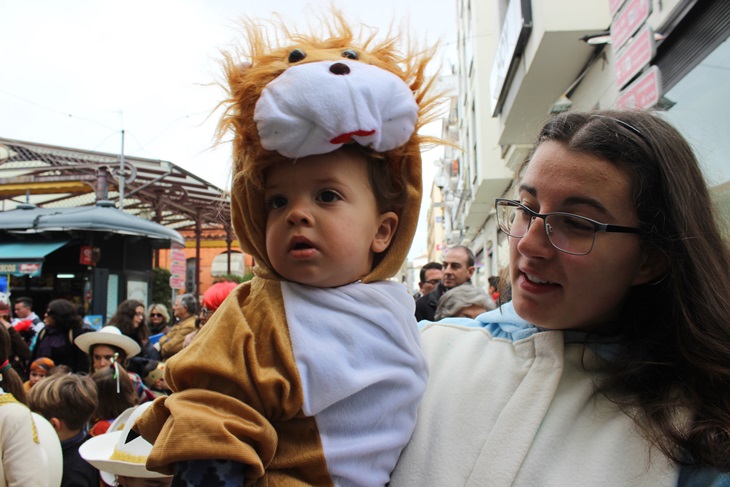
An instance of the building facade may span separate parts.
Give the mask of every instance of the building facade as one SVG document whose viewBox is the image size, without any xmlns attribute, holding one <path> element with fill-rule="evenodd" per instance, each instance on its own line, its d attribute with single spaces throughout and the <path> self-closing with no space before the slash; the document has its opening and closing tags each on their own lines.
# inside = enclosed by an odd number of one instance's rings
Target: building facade
<svg viewBox="0 0 730 487">
<path fill-rule="evenodd" d="M 450 108 L 457 118 L 458 138 L 462 151 L 453 153 L 435 180 L 444 193 L 443 244 L 465 244 L 478 256 L 475 282 L 484 288 L 487 276 L 497 274 L 507 263 L 506 239 L 495 222 L 494 198 L 513 197 L 513 182 L 517 170 L 528 155 L 539 128 L 554 112 L 621 107 L 658 110 L 690 140 L 700 159 L 717 206 L 730 230 L 730 116 L 730 42 L 730 2 L 717 0 L 458 0 L 459 91 Z"/>
</svg>

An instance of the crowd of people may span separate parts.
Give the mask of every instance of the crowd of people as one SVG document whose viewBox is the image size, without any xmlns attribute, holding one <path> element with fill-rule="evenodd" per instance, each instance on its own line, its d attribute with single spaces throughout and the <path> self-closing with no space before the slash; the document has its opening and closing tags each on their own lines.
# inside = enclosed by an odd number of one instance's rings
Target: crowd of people
<svg viewBox="0 0 730 487">
<path fill-rule="evenodd" d="M 480 314 L 495 308 L 499 298 L 498 285 L 498 277 L 490 276 L 488 280 L 489 284 L 488 292 L 473 285 L 471 279 L 475 271 L 475 257 L 471 249 L 465 246 L 456 245 L 447 249 L 444 253 L 443 263 L 431 262 L 424 265 L 420 270 L 419 291 L 414 297 L 416 301 L 415 317 L 419 321 L 431 321 L 451 317 L 474 318 Z"/>
<path fill-rule="evenodd" d="M 118 462 L 108 456 L 99 463 L 98 447 L 87 447 L 88 458 L 84 456 L 82 446 L 91 439 L 102 438 L 100 445 L 108 444 L 107 434 L 120 431 L 124 425 L 118 422 L 141 406 L 170 393 L 164 378 L 165 361 L 186 346 L 190 346 L 197 332 L 237 284 L 230 282 L 218 282 L 203 295 L 201 307 L 190 293 L 178 296 L 173 306 L 173 319 L 168 314 L 165 305 L 158 303 L 148 306 L 136 300 L 123 301 L 105 325 L 97 330 L 82 320 L 81 313 L 72 302 L 62 299 L 51 300 L 41 318 L 33 312 L 33 300 L 27 297 L 17 297 L 12 302 L 15 317 L 11 319 L 9 299 L 0 302 L 0 377 L 0 441 L 2 445 L 2 469 L 5 485 L 58 485 L 75 487 L 169 485 L 172 478 L 137 467 L 124 475 L 126 461 Z M 158 345 L 175 340 L 175 348 L 163 347 L 164 355 Z M 53 431 L 52 438 L 40 436 L 37 431 Z M 48 448 L 58 452 L 57 458 L 47 452 Z M 27 434 L 26 428 L 35 429 L 36 434 Z M 50 463 L 47 469 L 35 467 Z"/>
</svg>

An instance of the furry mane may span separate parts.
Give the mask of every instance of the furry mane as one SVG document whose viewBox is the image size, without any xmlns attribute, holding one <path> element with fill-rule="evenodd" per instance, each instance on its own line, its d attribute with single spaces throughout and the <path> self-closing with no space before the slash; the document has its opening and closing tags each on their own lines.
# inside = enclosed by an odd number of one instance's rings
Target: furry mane
<svg viewBox="0 0 730 487">
<path fill-rule="evenodd" d="M 247 48 L 223 54 L 223 66 L 227 84 L 228 97 L 219 105 L 225 108 L 217 129 L 218 141 L 232 134 L 233 154 L 232 222 L 243 251 L 252 255 L 257 264 L 254 272 L 261 277 L 278 278 L 269 261 L 265 246 L 266 210 L 263 199 L 263 179 L 266 168 L 285 158 L 277 152 L 263 149 L 254 115 L 257 104 L 265 88 L 289 68 L 319 61 L 342 61 L 344 56 L 389 72 L 398 77 L 413 95 L 418 111 L 414 130 L 405 143 L 394 149 L 375 154 L 388 165 L 393 180 L 403 185 L 408 201 L 398 213 L 399 222 L 395 237 L 389 248 L 380 255 L 374 268 L 362 281 L 367 282 L 384 279 L 396 274 L 407 256 L 417 226 L 422 193 L 421 168 L 421 152 L 424 146 L 445 143 L 439 139 L 420 135 L 418 130 L 436 118 L 441 95 L 434 92 L 435 79 L 427 76 L 426 69 L 438 46 L 419 50 L 413 42 L 408 42 L 403 53 L 399 49 L 402 37 L 391 30 L 382 39 L 375 29 L 362 27 L 355 33 L 339 10 L 320 18 L 322 35 L 302 33 L 288 28 L 280 18 L 272 21 L 244 20 L 242 25 Z M 295 49 L 306 55 L 289 57 Z"/>
<path fill-rule="evenodd" d="M 361 27 L 356 35 L 339 10 L 321 19 L 324 35 L 320 36 L 290 30 L 281 19 L 269 21 L 242 20 L 247 47 L 234 53 L 223 53 L 223 67 L 228 86 L 228 98 L 221 103 L 225 110 L 217 129 L 217 137 L 221 141 L 229 132 L 233 134 L 234 157 L 233 162 L 234 179 L 240 177 L 248 178 L 260 184 L 261 173 L 272 163 L 282 158 L 279 154 L 262 149 L 253 116 L 256 103 L 266 85 L 292 65 L 287 58 L 292 49 L 301 49 L 307 53 L 307 62 L 341 58 L 342 50 L 353 49 L 360 55 L 359 61 L 379 67 L 398 75 L 410 88 L 419 107 L 418 122 L 415 133 L 407 144 L 388 153 L 385 158 L 392 160 L 420 155 L 422 144 L 442 143 L 438 138 L 418 136 L 418 130 L 437 118 L 439 95 L 433 93 L 435 78 L 428 78 L 425 71 L 438 46 L 422 50 L 409 43 L 405 52 L 398 51 L 401 35 L 390 33 L 380 40 L 377 30 Z"/>
</svg>

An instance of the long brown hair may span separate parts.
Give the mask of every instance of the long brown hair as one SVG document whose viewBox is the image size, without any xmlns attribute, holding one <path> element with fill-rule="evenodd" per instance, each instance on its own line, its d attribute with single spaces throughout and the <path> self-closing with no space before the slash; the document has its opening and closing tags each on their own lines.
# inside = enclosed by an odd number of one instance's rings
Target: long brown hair
<svg viewBox="0 0 730 487">
<path fill-rule="evenodd" d="M 9 356 L 9 352 L 11 349 L 11 339 L 8 331 L 4 326 L 0 326 L 0 367 L 0 385 L 6 393 L 11 393 L 16 400 L 27 405 L 26 396 L 21 378 L 8 362 Z"/>
<path fill-rule="evenodd" d="M 666 261 L 666 272 L 657 282 L 633 287 L 624 306 L 619 354 L 615 358 L 609 380 L 600 384 L 599 388 L 636 420 L 648 438 L 675 462 L 709 466 L 730 472 L 730 262 L 727 244 L 722 238 L 712 201 L 698 162 L 690 146 L 678 131 L 657 114 L 637 111 L 599 111 L 583 113 L 567 112 L 548 121 L 540 133 L 538 142 L 555 141 L 563 143 L 571 150 L 607 160 L 629 170 L 633 180 L 633 198 L 640 222 L 642 245 L 662 254 Z"/>
<path fill-rule="evenodd" d="M 141 306 L 144 310 L 144 304 L 136 300 L 124 300 L 118 307 L 115 313 L 109 321 L 107 325 L 112 325 L 117 327 L 125 335 L 135 340 L 138 344 L 143 345 L 147 340 L 149 336 L 149 330 L 144 317 L 139 325 L 136 329 L 133 323 L 136 313 L 136 309 Z"/>
<path fill-rule="evenodd" d="M 96 420 L 107 420 L 114 419 L 127 409 L 137 404 L 137 398 L 133 383 L 126 370 L 121 365 L 113 366 L 101 368 L 91 376 L 97 387 L 98 395 L 98 405 L 94 414 Z"/>
</svg>

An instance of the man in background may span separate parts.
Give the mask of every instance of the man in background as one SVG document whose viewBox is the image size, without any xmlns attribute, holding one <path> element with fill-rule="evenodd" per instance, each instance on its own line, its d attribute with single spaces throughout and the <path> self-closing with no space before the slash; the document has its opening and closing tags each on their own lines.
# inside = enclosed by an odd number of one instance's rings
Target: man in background
<svg viewBox="0 0 730 487">
<path fill-rule="evenodd" d="M 24 340 L 31 351 L 33 350 L 39 333 L 45 326 L 44 321 L 32 311 L 33 301 L 30 297 L 18 297 L 14 302 L 13 310 L 14 314 L 14 318 L 11 322 L 11 324 Z"/>
<path fill-rule="evenodd" d="M 181 350 L 183 346 L 186 335 L 196 330 L 195 321 L 198 310 L 198 304 L 196 298 L 190 293 L 177 296 L 172 308 L 174 316 L 179 321 L 154 345 L 160 352 L 163 360 L 166 360 Z"/>
<path fill-rule="evenodd" d="M 425 320 L 434 321 L 435 314 L 439 299 L 446 291 L 466 283 L 470 283 L 470 279 L 474 272 L 475 268 L 475 257 L 472 251 L 468 248 L 464 246 L 455 246 L 450 248 L 445 252 L 443 262 L 443 275 L 441 281 L 432 292 L 422 297 L 416 301 L 416 307 L 415 316 L 418 321 Z"/>
<path fill-rule="evenodd" d="M 443 275 L 443 265 L 437 262 L 429 262 L 422 267 L 420 271 L 419 282 L 419 292 L 415 294 L 414 299 L 418 299 L 432 292 L 440 282 Z"/>
</svg>

